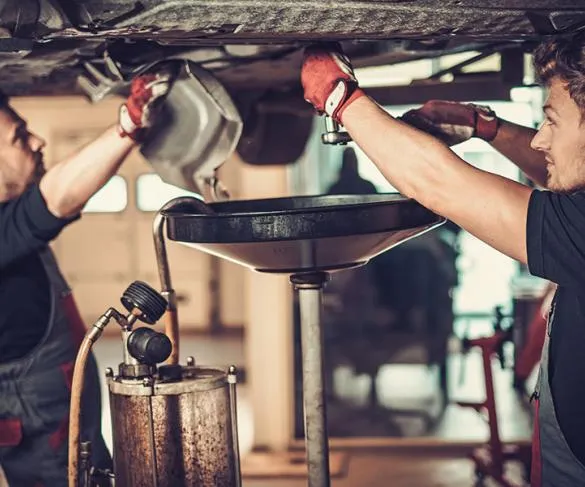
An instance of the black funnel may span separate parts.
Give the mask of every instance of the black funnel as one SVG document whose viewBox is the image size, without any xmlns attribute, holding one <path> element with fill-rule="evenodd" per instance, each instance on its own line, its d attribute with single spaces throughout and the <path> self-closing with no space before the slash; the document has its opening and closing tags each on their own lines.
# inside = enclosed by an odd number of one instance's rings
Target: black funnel
<svg viewBox="0 0 585 487">
<path fill-rule="evenodd" d="M 423 207 L 415 201 L 396 193 L 387 194 L 309 196 L 221 202 L 207 205 L 214 213 L 202 212 L 200 200 L 194 200 L 193 206 L 187 202 L 162 212 L 167 219 L 168 238 L 263 272 L 291 274 L 305 272 L 338 270 L 364 264 L 377 254 L 443 223 L 444 219 Z"/>
</svg>

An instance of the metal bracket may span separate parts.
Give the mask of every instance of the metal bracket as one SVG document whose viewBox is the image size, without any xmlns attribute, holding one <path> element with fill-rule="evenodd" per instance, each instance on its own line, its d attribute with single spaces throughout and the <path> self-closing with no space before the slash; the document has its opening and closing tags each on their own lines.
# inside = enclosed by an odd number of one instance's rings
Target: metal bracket
<svg viewBox="0 0 585 487">
<path fill-rule="evenodd" d="M 128 85 L 130 81 L 125 80 L 119 66 L 111 57 L 107 51 L 103 54 L 103 59 L 104 73 L 94 64 L 87 61 L 82 64 L 88 75 L 80 74 L 77 78 L 78 86 L 84 91 L 93 103 L 99 102 L 108 95 L 118 93 L 124 90 Z"/>
</svg>

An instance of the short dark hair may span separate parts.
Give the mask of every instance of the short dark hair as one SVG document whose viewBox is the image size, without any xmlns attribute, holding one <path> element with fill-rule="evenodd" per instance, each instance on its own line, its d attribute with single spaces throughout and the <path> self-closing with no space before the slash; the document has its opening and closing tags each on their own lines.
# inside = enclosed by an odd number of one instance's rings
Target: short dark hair
<svg viewBox="0 0 585 487">
<path fill-rule="evenodd" d="M 534 65 L 536 74 L 539 80 L 543 85 L 548 86 L 554 77 L 559 77 L 567 86 L 570 96 L 585 115 L 585 30 L 581 30 L 573 34 L 550 38 L 539 45 L 534 52 Z"/>
</svg>

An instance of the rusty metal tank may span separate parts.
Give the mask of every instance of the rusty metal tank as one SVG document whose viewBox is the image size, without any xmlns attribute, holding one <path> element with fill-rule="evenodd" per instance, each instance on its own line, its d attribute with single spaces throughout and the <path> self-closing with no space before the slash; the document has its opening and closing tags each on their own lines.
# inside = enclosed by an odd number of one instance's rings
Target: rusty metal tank
<svg viewBox="0 0 585 487">
<path fill-rule="evenodd" d="M 237 421 L 231 410 L 235 403 L 231 396 L 230 375 L 219 369 L 177 365 L 160 367 L 157 374 L 140 378 L 125 378 L 118 376 L 108 378 L 113 437 L 114 470 L 117 487 L 236 487 L 240 486 L 239 457 L 237 450 L 237 431 L 233 427 Z"/>
</svg>

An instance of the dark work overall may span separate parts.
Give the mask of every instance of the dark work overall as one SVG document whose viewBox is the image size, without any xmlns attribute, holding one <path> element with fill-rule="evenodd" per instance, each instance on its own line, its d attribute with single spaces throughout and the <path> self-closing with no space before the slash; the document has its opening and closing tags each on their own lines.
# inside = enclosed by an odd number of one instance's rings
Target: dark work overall
<svg viewBox="0 0 585 487">
<path fill-rule="evenodd" d="M 549 348 L 551 327 L 554 326 L 554 300 L 549 316 L 547 332 L 542 355 L 539 377 L 534 396 L 535 400 L 535 420 L 532 453 L 531 487 L 578 487 L 585 486 L 585 466 L 574 456 L 567 443 L 558 423 L 551 390 L 548 371 L 549 367 Z"/>
<path fill-rule="evenodd" d="M 74 363 L 78 348 L 85 333 L 85 329 L 69 288 L 61 274 L 51 251 L 47 248 L 39 253 L 49 280 L 51 291 L 51 307 L 49 323 L 43 339 L 30 353 L 20 359 L 0 365 L 0 463 L 11 487 L 67 487 L 67 453 L 70 391 Z M 88 363 L 82 402 L 82 441 L 91 441 L 94 466 L 101 468 L 111 468 L 111 459 L 101 435 L 101 401 L 99 380 L 95 359 L 91 357 Z M 26 323 L 19 323 L 14 326 L 26 326 Z"/>
</svg>

